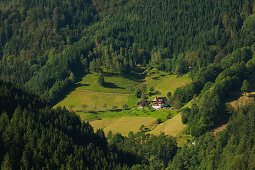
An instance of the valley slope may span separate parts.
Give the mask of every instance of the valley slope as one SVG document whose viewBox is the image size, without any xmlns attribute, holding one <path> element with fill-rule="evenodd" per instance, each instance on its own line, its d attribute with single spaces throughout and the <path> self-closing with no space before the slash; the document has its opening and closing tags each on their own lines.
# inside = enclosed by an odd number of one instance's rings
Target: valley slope
<svg viewBox="0 0 255 170">
<path fill-rule="evenodd" d="M 64 106 L 70 110 L 74 111 L 85 121 L 90 121 L 95 130 L 102 127 L 107 134 L 110 130 L 115 133 L 118 132 L 126 136 L 130 131 L 137 132 L 141 130 L 140 127 L 143 126 L 151 130 L 158 126 L 157 119 L 161 121 L 166 121 L 168 116 L 172 117 L 178 114 L 178 112 L 170 109 L 170 108 L 157 111 L 150 110 L 147 108 L 144 110 L 137 110 L 137 103 L 139 99 L 135 95 L 135 91 L 146 84 L 147 92 L 152 86 L 154 89 L 154 93 L 150 94 L 148 99 L 150 102 L 153 98 L 162 96 L 166 97 L 168 92 L 174 93 L 174 90 L 179 87 L 183 86 L 191 81 L 188 75 L 179 76 L 167 74 L 156 69 L 147 70 L 140 74 L 146 74 L 145 79 L 139 79 L 139 75 L 131 77 L 132 76 L 125 76 L 114 73 L 104 72 L 103 74 L 105 81 L 105 85 L 101 86 L 97 84 L 97 74 L 89 74 L 83 77 L 81 81 L 75 84 L 77 87 L 54 107 Z M 173 125 L 168 128 L 181 130 L 186 126 L 178 126 Z M 174 136 L 178 133 L 167 133 L 165 134 Z M 128 110 L 123 109 L 123 105 L 128 105 Z M 178 119 L 178 124 L 182 125 L 181 119 Z M 164 130 L 157 130 L 159 135 L 160 131 L 165 132 Z M 161 125 L 166 123 L 162 123 Z"/>
</svg>

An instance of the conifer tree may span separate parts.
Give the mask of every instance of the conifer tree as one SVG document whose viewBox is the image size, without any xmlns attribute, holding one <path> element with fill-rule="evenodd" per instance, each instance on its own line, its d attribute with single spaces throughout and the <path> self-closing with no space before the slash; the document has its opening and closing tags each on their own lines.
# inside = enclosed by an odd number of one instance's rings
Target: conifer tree
<svg viewBox="0 0 255 170">
<path fill-rule="evenodd" d="M 97 81 L 97 83 L 101 86 L 103 86 L 105 83 L 104 77 L 101 72 L 98 74 Z"/>
<path fill-rule="evenodd" d="M 246 93 L 250 91 L 250 85 L 248 81 L 246 80 L 244 80 L 242 85 L 241 90 L 242 92 Z"/>
</svg>

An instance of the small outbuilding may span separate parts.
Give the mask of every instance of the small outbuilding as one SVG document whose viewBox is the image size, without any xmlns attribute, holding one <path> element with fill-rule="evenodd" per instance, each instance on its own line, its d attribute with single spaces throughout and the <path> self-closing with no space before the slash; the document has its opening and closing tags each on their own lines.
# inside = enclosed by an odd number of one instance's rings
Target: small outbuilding
<svg viewBox="0 0 255 170">
<path fill-rule="evenodd" d="M 145 99 L 140 99 L 137 104 L 139 108 L 142 108 L 149 105 L 149 102 Z"/>
</svg>

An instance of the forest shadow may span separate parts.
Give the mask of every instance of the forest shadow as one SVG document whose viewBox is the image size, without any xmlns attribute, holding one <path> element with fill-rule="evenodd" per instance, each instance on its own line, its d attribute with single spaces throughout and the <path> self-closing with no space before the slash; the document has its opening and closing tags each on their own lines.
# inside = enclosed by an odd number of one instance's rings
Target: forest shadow
<svg viewBox="0 0 255 170">
<path fill-rule="evenodd" d="M 76 89 L 76 88 L 81 87 L 87 86 L 91 85 L 89 84 L 75 83 L 77 84 L 73 84 L 69 86 L 64 89 L 63 89 L 62 93 L 58 95 L 57 99 L 56 99 L 49 104 L 52 106 L 54 106 L 55 105 L 65 98 L 70 94 L 72 94 L 70 93 Z"/>
<path fill-rule="evenodd" d="M 242 95 L 243 94 L 239 91 L 240 92 L 233 92 L 229 93 L 228 97 L 226 101 L 226 102 L 230 102 L 236 100 L 238 100 Z"/>
</svg>

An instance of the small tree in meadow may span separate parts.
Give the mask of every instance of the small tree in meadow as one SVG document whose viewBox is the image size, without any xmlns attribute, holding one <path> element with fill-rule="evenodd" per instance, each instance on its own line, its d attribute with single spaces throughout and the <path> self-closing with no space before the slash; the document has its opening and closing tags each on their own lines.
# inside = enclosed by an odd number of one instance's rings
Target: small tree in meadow
<svg viewBox="0 0 255 170">
<path fill-rule="evenodd" d="M 157 124 L 163 123 L 162 122 L 161 118 L 158 118 L 157 120 Z"/>
<path fill-rule="evenodd" d="M 138 88 L 135 94 L 135 95 L 137 98 L 141 98 L 142 94 L 142 91 Z"/>
<path fill-rule="evenodd" d="M 105 82 L 104 78 L 102 74 L 103 73 L 99 73 L 97 79 L 97 83 L 101 86 L 103 86 Z"/>
<path fill-rule="evenodd" d="M 150 90 L 149 95 L 150 97 L 153 93 L 155 89 L 153 88 L 155 87 L 150 87 Z"/>
<path fill-rule="evenodd" d="M 128 105 L 126 104 L 124 104 L 123 107 L 124 110 L 127 110 L 128 109 Z"/>
<path fill-rule="evenodd" d="M 169 106 L 173 106 L 173 101 L 172 94 L 173 93 L 169 92 L 167 94 L 167 102 Z"/>
<path fill-rule="evenodd" d="M 173 93 L 169 92 L 167 94 L 167 99 L 170 100 L 171 100 L 172 94 Z"/>
<path fill-rule="evenodd" d="M 147 86 L 148 85 L 144 84 L 141 86 L 142 96 L 146 96 L 147 92 Z"/>
</svg>

